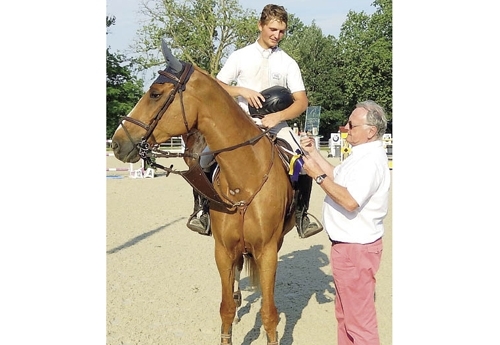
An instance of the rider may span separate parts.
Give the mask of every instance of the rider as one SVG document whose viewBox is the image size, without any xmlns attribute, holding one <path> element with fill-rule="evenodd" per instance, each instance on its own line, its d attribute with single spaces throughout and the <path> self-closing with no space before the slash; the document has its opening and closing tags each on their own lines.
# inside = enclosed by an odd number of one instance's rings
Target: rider
<svg viewBox="0 0 500 345">
<path fill-rule="evenodd" d="M 287 141 L 291 146 L 294 152 L 299 148 L 297 144 L 292 138 L 292 132 L 286 121 L 296 118 L 305 111 L 308 105 L 308 100 L 300 70 L 297 62 L 281 49 L 278 44 L 284 36 L 287 27 L 288 15 L 283 6 L 269 4 L 264 7 L 258 25 L 260 34 L 256 42 L 232 53 L 217 76 L 219 83 L 231 96 L 235 97 L 240 106 L 249 114 L 253 107 L 266 116 L 253 119 L 260 126 L 270 128 L 270 133 Z M 298 233 L 301 238 L 307 238 L 323 230 L 322 224 L 311 221 L 307 214 L 313 179 L 301 170 L 296 187 L 298 191 L 296 195 L 296 225 Z M 210 221 L 208 213 L 208 201 L 194 192 L 195 200 L 194 211 L 188 221 L 187 227 L 204 235 L 210 235 Z M 264 90 L 276 85 L 285 87 L 291 91 L 294 101 L 285 108 L 277 107 L 272 102 L 266 102 L 265 91 L 259 92 L 255 90 Z M 211 181 L 210 168 L 207 164 L 213 158 L 208 156 L 202 156 L 200 163 Z M 279 98 L 286 97 L 286 92 L 273 95 Z M 268 114 L 270 108 L 275 112 Z"/>
</svg>

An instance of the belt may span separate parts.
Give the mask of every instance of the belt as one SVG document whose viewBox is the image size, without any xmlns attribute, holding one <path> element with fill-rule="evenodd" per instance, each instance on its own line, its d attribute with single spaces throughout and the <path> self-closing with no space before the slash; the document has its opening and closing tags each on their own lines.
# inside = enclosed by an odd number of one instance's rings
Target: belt
<svg viewBox="0 0 500 345">
<path fill-rule="evenodd" d="M 332 246 L 338 244 L 349 244 L 349 242 L 343 242 L 330 239 L 330 240 L 332 244 Z M 366 243 L 366 244 L 370 244 L 375 242 L 381 239 L 381 237 L 376 240 L 370 243 Z"/>
<path fill-rule="evenodd" d="M 343 244 L 347 242 L 344 242 L 332 240 L 330 238 L 330 240 L 332 244 L 332 246 L 338 244 Z"/>
</svg>

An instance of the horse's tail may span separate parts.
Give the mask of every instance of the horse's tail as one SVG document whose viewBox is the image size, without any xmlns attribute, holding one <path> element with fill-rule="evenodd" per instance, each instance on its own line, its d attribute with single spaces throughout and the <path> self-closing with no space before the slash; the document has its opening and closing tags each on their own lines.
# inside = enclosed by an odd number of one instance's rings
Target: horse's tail
<svg viewBox="0 0 500 345">
<path fill-rule="evenodd" d="M 245 268 L 247 273 L 249 277 L 250 285 L 255 288 L 260 289 L 259 269 L 253 256 L 251 255 L 244 255 L 245 260 Z"/>
</svg>

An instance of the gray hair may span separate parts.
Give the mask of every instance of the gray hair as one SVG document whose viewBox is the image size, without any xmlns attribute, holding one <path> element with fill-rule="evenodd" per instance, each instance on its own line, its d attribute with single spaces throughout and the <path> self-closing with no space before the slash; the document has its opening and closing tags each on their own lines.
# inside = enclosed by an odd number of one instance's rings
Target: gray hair
<svg viewBox="0 0 500 345">
<path fill-rule="evenodd" d="M 356 108 L 363 108 L 367 110 L 366 119 L 367 124 L 377 127 L 377 139 L 381 139 L 385 133 L 387 126 L 387 121 L 384 109 L 379 105 L 375 102 L 371 100 L 365 100 L 367 101 L 360 102 L 356 104 Z"/>
</svg>

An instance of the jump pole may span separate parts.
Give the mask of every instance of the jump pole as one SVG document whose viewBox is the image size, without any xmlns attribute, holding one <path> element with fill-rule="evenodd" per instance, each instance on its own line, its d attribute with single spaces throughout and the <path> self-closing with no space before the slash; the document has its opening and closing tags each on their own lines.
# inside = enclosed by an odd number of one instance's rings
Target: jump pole
<svg viewBox="0 0 500 345">
<path fill-rule="evenodd" d="M 141 168 L 136 170 L 134 170 L 133 163 L 129 163 L 131 167 L 127 168 L 107 168 L 106 171 L 128 171 L 129 173 L 129 177 L 134 178 L 148 178 L 146 177 L 154 178 L 154 169 L 150 168 L 149 167 L 146 171 L 144 168 L 145 168 L 144 164 L 144 160 L 141 160 Z M 112 153 L 106 152 L 106 156 L 113 156 L 114 158 L 114 153 Z"/>
</svg>

